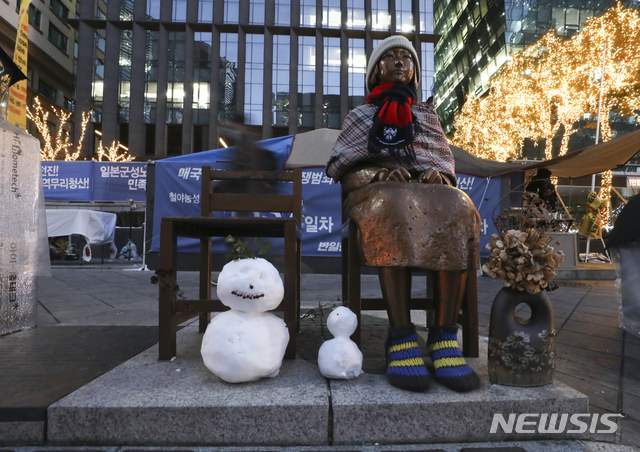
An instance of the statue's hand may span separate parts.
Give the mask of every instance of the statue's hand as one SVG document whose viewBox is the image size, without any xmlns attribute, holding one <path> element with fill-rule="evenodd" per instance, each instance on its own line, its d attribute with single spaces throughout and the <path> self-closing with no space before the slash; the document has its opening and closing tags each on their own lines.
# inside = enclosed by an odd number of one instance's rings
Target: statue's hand
<svg viewBox="0 0 640 452">
<path fill-rule="evenodd" d="M 403 167 L 399 167 L 386 174 L 386 177 L 378 179 L 381 181 L 392 181 L 409 182 L 411 179 L 411 175 L 407 169 Z"/>
<path fill-rule="evenodd" d="M 423 183 L 429 183 L 442 184 L 443 180 L 441 174 L 436 170 L 432 168 L 429 168 L 419 175 L 418 182 Z"/>
<path fill-rule="evenodd" d="M 386 168 L 381 168 L 376 174 L 374 178 L 373 178 L 371 182 L 386 181 L 389 175 L 389 170 Z"/>
</svg>

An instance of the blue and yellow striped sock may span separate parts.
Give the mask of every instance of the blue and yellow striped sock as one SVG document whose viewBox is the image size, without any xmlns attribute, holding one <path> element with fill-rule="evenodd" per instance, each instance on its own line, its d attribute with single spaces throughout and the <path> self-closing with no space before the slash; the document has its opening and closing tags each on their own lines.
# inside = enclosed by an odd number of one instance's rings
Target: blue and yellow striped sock
<svg viewBox="0 0 640 452">
<path fill-rule="evenodd" d="M 402 327 L 389 329 L 386 346 L 387 350 L 387 378 L 390 384 L 401 389 L 417 392 L 422 392 L 428 390 L 428 372 L 426 368 L 420 351 L 418 347 L 416 330 L 413 324 Z"/>
<path fill-rule="evenodd" d="M 427 344 L 427 348 L 435 368 L 435 379 L 450 389 L 460 392 L 467 392 L 478 388 L 480 384 L 479 378 L 472 368 L 466 364 L 458 345 L 457 340 L 457 335 L 458 326 L 433 326 L 429 328 Z"/>
</svg>

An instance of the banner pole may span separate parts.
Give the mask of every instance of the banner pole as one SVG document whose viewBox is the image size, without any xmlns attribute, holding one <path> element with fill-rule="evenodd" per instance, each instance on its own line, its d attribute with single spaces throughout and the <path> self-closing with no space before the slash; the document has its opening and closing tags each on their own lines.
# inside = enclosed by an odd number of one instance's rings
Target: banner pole
<svg viewBox="0 0 640 452">
<path fill-rule="evenodd" d="M 607 40 L 605 40 L 603 51 L 602 63 L 601 76 L 598 109 L 597 122 L 595 144 L 597 145 L 599 141 L 600 123 L 601 104 L 602 100 L 603 85 L 606 56 Z M 585 263 L 589 262 L 588 261 L 590 244 L 591 234 L 587 238 L 586 250 L 585 257 Z M 592 173 L 592 178 L 591 191 L 595 191 L 595 181 L 596 175 Z"/>
</svg>

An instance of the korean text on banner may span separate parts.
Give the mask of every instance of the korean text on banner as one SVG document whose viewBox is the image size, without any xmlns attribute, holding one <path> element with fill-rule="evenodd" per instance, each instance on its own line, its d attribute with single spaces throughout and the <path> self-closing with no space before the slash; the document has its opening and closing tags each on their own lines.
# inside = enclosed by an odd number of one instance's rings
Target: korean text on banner
<svg viewBox="0 0 640 452">
<path fill-rule="evenodd" d="M 96 162 L 80 162 L 48 161 L 41 164 L 42 181 L 44 190 L 45 199 L 50 200 L 81 201 L 93 201 L 93 164 Z"/>
<path fill-rule="evenodd" d="M 98 201 L 125 201 L 129 200 L 138 201 L 146 201 L 146 178 L 147 172 L 146 163 L 136 162 L 119 163 L 117 162 L 93 162 L 93 200 Z"/>
<path fill-rule="evenodd" d="M 20 69 L 23 73 L 27 72 L 28 41 L 29 21 L 29 10 L 30 0 L 22 0 L 20 8 L 19 20 L 14 53 L 14 62 Z M 27 80 L 23 80 L 10 87 L 9 103 L 8 110 L 8 122 L 26 131 L 26 114 L 27 92 Z"/>
</svg>

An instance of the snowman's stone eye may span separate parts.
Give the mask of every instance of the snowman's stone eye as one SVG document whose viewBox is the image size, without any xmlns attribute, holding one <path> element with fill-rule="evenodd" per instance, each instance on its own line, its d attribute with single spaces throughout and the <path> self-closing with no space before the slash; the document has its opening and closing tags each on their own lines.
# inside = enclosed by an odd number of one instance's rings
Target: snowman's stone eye
<svg viewBox="0 0 640 452">
<path fill-rule="evenodd" d="M 250 289 L 253 289 L 254 288 L 253 285 L 250 285 Z"/>
</svg>

